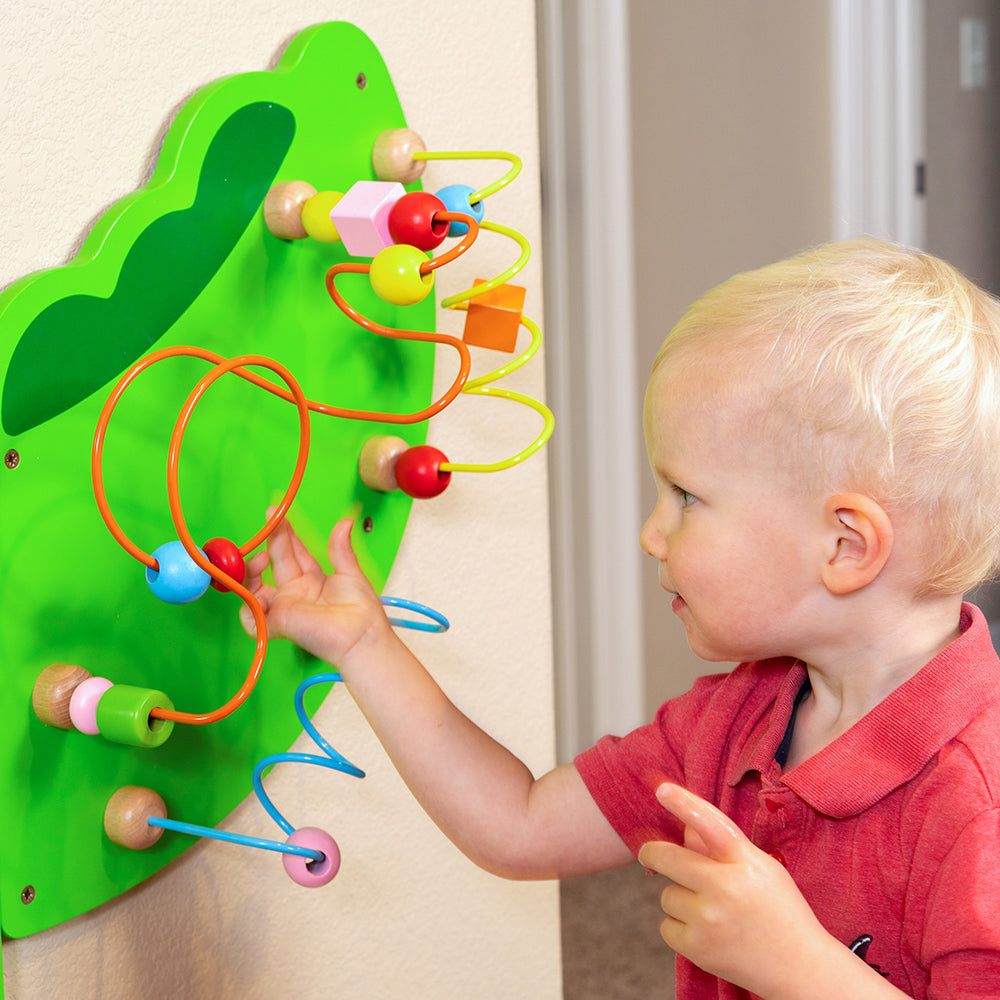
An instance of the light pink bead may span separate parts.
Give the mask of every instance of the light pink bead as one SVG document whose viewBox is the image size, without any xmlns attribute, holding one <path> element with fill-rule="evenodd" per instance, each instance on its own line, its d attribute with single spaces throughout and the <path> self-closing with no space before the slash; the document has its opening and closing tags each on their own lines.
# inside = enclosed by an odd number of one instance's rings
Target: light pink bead
<svg viewBox="0 0 1000 1000">
<path fill-rule="evenodd" d="M 282 859 L 286 872 L 293 881 L 302 886 L 312 888 L 326 885 L 335 877 L 339 870 L 341 859 L 339 847 L 330 835 L 321 829 L 310 827 L 305 827 L 295 831 L 287 838 L 286 843 L 322 852 L 326 856 L 320 861 L 314 861 L 298 855 L 283 854 Z"/>
<path fill-rule="evenodd" d="M 79 731 L 89 735 L 99 735 L 99 730 L 96 719 L 98 703 L 105 692 L 114 684 L 106 678 L 90 677 L 79 684 L 75 689 L 71 697 L 69 709 L 70 719 L 74 727 Z"/>
<path fill-rule="evenodd" d="M 356 181 L 330 211 L 330 217 L 348 253 L 353 256 L 374 257 L 385 248 L 394 244 L 388 225 L 388 217 L 393 206 L 406 192 L 404 187 L 396 182 L 374 181 Z"/>
</svg>

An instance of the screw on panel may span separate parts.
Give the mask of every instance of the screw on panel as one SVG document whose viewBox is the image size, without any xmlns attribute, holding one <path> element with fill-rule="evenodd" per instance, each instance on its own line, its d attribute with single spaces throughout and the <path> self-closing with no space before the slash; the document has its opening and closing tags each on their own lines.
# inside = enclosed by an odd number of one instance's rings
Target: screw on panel
<svg viewBox="0 0 1000 1000">
<path fill-rule="evenodd" d="M 19 465 L 20 459 L 19 453 L 14 449 L 10 449 L 5 453 L 4 463 L 7 469 L 14 469 Z"/>
<path fill-rule="evenodd" d="M 374 526 L 373 518 L 369 516 L 364 518 L 362 526 L 365 533 L 372 533 Z"/>
<path fill-rule="evenodd" d="M 27 885 L 21 892 L 21 900 L 25 905 L 32 903 L 35 898 L 35 888 L 31 885 Z"/>
<path fill-rule="evenodd" d="M 367 85 L 367 77 L 365 73 L 359 72 L 356 77 L 356 85 L 359 90 L 363 90 Z"/>
</svg>

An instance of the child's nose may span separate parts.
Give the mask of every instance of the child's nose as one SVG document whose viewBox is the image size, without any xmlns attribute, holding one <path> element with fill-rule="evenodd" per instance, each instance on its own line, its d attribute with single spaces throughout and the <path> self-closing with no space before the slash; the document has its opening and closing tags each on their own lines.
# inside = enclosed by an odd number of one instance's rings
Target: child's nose
<svg viewBox="0 0 1000 1000">
<path fill-rule="evenodd" d="M 665 548 L 664 537 L 654 523 L 654 515 L 650 515 L 641 529 L 639 538 L 640 546 L 645 553 L 656 558 L 663 558 Z"/>
</svg>

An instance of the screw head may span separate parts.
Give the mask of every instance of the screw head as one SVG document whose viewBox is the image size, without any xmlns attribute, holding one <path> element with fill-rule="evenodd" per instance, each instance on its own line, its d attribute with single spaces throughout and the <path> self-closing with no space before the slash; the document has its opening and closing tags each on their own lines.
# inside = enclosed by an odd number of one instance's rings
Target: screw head
<svg viewBox="0 0 1000 1000">
<path fill-rule="evenodd" d="M 365 89 L 367 85 L 367 75 L 363 72 L 359 72 L 356 77 L 356 85 L 359 90 Z"/>
<path fill-rule="evenodd" d="M 374 523 L 371 516 L 368 516 L 363 519 L 362 525 L 364 533 L 371 533 L 374 527 Z"/>
<path fill-rule="evenodd" d="M 6 468 L 13 470 L 20 464 L 20 456 L 17 450 L 11 449 L 5 453 L 4 462 Z"/>
<path fill-rule="evenodd" d="M 36 894 L 35 889 L 32 885 L 27 885 L 21 892 L 21 902 L 27 905 L 33 902 Z"/>
</svg>

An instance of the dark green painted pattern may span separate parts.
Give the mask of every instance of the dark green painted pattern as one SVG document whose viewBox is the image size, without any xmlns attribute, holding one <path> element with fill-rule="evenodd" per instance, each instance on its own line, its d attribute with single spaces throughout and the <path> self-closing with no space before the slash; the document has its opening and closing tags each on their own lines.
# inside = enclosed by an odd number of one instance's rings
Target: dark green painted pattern
<svg viewBox="0 0 1000 1000">
<path fill-rule="evenodd" d="M 17 435 L 61 413 L 94 392 L 139 357 L 170 329 L 190 303 L 194 302 L 230 254 L 258 209 L 291 145 L 296 125 L 291 111 L 276 104 L 258 103 L 238 109 L 219 129 L 205 156 L 194 203 L 188 208 L 168 213 L 151 223 L 135 242 L 122 266 L 120 278 L 110 298 L 76 294 L 58 300 L 42 311 L 25 331 L 10 360 L 3 388 L 2 419 L 4 431 Z"/>
</svg>

